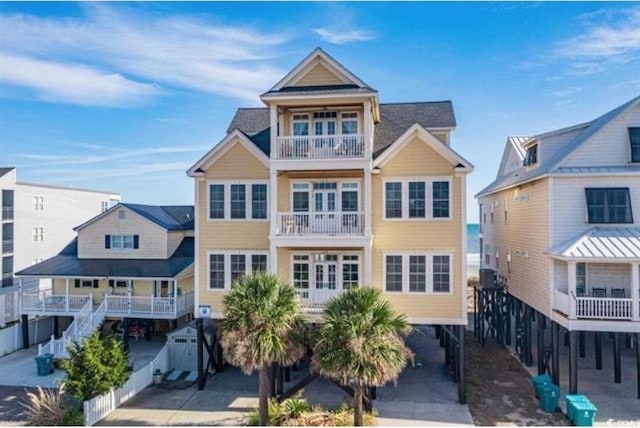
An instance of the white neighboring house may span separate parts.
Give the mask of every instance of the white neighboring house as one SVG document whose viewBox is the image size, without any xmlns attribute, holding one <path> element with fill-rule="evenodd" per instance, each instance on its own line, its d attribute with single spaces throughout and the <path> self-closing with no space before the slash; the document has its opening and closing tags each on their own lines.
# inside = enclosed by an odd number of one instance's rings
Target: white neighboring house
<svg viewBox="0 0 640 428">
<path fill-rule="evenodd" d="M 17 181 L 16 168 L 0 168 L 0 205 L 2 205 L 0 238 L 2 242 L 1 252 L 2 268 L 1 287 L 8 287 L 14 284 L 14 273 L 58 254 L 76 235 L 73 228 L 106 210 L 120 201 L 120 195 L 113 192 L 100 191 L 22 182 Z"/>
<path fill-rule="evenodd" d="M 530 137 L 510 137 L 507 141 L 497 178 L 477 195 L 480 206 L 481 244 L 481 268 L 494 269 L 507 286 L 508 292 L 551 320 L 572 331 L 640 332 L 640 96 L 590 122 Z"/>
</svg>

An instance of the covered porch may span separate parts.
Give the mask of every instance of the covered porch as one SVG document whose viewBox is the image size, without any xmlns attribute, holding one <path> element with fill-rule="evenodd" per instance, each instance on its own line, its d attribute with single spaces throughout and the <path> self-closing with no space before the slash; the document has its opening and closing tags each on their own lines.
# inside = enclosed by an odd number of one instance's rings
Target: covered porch
<svg viewBox="0 0 640 428">
<path fill-rule="evenodd" d="M 626 228 L 604 229 L 596 228 L 585 233 L 565 247 L 550 251 L 553 283 L 552 295 L 553 309 L 564 315 L 570 320 L 600 320 L 640 322 L 640 228 Z"/>
</svg>

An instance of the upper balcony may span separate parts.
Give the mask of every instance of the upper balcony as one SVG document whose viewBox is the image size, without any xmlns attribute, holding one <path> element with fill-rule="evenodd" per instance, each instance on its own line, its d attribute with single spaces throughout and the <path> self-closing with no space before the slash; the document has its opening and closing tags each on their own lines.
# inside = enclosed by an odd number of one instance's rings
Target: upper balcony
<svg viewBox="0 0 640 428">
<path fill-rule="evenodd" d="M 282 136 L 276 137 L 276 150 L 273 157 L 280 160 L 297 159 L 343 159 L 347 158 L 358 159 L 364 159 L 365 155 L 364 134 L 350 134 L 348 135 L 327 135 L 305 136 Z"/>
</svg>

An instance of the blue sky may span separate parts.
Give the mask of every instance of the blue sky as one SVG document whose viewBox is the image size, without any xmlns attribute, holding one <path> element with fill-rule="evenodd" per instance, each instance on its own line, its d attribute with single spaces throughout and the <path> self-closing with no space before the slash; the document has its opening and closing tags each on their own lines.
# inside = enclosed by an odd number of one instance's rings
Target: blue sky
<svg viewBox="0 0 640 428">
<path fill-rule="evenodd" d="M 452 99 L 459 125 L 452 138 L 453 147 L 477 167 L 469 179 L 469 221 L 478 219 L 473 194 L 494 178 L 507 135 L 530 135 L 592 119 L 640 94 L 640 5 L 632 3 L 106 3 L 5 3 L 0 3 L 0 165 L 17 165 L 20 180 L 120 191 L 127 202 L 178 204 L 193 203 L 193 185 L 184 171 L 222 138 L 236 107 L 260 105 L 257 95 L 270 87 L 318 45 L 380 92 L 381 103 Z"/>
</svg>

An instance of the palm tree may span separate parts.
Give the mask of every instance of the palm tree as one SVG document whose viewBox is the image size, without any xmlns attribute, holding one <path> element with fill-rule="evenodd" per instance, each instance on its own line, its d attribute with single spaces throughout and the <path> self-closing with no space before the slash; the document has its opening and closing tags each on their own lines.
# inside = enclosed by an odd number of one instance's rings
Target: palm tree
<svg viewBox="0 0 640 428">
<path fill-rule="evenodd" d="M 412 330 L 403 315 L 397 315 L 381 297 L 379 290 L 357 287 L 344 292 L 329 301 L 323 313 L 322 322 L 317 329 L 314 342 L 314 352 L 312 363 L 313 369 L 321 375 L 335 380 L 345 385 L 352 379 L 354 396 L 354 426 L 363 425 L 363 388 L 369 386 L 381 386 L 390 381 L 395 381 L 413 354 L 404 344 L 404 337 Z"/>
<path fill-rule="evenodd" d="M 304 328 L 304 322 L 295 289 L 291 286 L 284 283 L 275 275 L 259 272 L 239 278 L 231 290 L 223 299 L 225 316 L 220 325 L 220 339 L 225 359 L 233 365 L 240 367 L 245 374 L 250 375 L 256 369 L 259 374 L 259 409 L 260 425 L 268 424 L 268 401 L 270 390 L 268 371 L 272 364 L 290 365 L 301 359 L 305 352 L 302 339 Z"/>
</svg>

